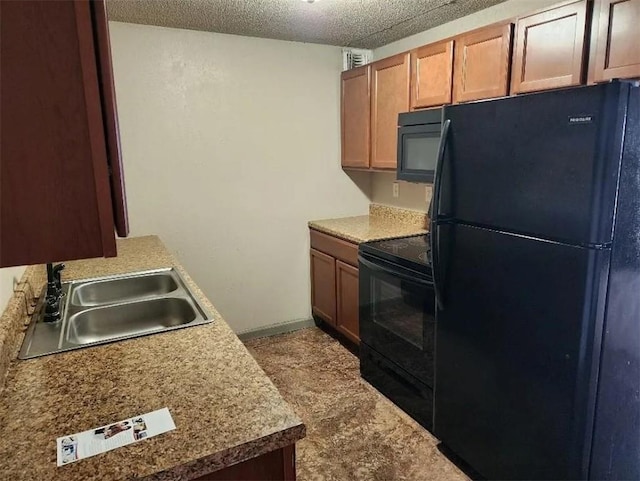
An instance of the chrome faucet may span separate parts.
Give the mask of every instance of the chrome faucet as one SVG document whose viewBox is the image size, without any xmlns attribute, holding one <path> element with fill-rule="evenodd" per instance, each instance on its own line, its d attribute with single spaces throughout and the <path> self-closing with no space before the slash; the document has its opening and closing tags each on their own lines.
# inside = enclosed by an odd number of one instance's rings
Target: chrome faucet
<svg viewBox="0 0 640 481">
<path fill-rule="evenodd" d="M 44 322 L 58 322 L 61 318 L 61 304 L 62 292 L 61 271 L 65 268 L 64 264 L 58 264 L 54 266 L 52 263 L 47 263 L 47 285 L 45 305 L 44 316 L 43 318 Z"/>
</svg>

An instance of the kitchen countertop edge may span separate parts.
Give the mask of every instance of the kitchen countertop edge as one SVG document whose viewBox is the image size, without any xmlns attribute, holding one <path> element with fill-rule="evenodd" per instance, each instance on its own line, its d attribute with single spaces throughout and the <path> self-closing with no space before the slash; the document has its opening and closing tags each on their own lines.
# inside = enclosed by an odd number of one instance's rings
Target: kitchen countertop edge
<svg viewBox="0 0 640 481">
<path fill-rule="evenodd" d="M 234 445 L 229 446 L 201 457 L 192 459 L 185 455 L 185 461 L 157 472 L 142 474 L 143 479 L 167 481 L 172 480 L 191 480 L 293 444 L 306 436 L 306 427 L 280 395 L 280 400 L 274 400 L 287 406 L 287 410 L 291 412 L 283 428 Z M 222 337 L 235 336 L 224 319 L 183 267 L 155 235 L 138 238 L 119 240 L 119 247 L 130 245 L 136 239 L 159 249 L 160 253 L 154 253 L 162 260 L 154 266 L 142 261 L 140 265 L 134 260 L 130 262 L 135 266 L 130 269 L 116 268 L 111 272 L 101 272 L 100 266 L 93 269 L 86 266 L 85 270 L 96 270 L 96 276 L 123 274 L 157 268 L 168 267 L 176 268 L 196 297 L 210 313 L 215 323 L 223 323 L 222 331 L 229 330 Z M 13 309 L 16 334 L 5 335 L 16 340 L 12 343 L 2 346 L 3 351 L 9 349 L 11 358 L 6 373 L 5 382 L 12 382 L 14 375 L 19 376 L 18 370 L 29 371 L 29 366 L 34 369 L 39 361 L 48 357 L 24 361 L 16 359 L 18 351 L 24 337 L 24 313 L 19 309 Z M 33 286 L 44 283 L 44 270 L 31 265 L 23 277 Z M 11 387 L 5 384 L 0 391 L 0 418 L 10 414 L 10 409 L 15 403 L 7 404 L 4 398 L 10 395 Z M 122 341 L 131 345 L 148 343 L 152 335 Z M 93 262 L 99 266 L 108 263 L 108 258 L 83 261 L 73 261 L 70 265 Z M 192 327 L 173 331 L 168 335 L 178 335 L 182 332 L 190 330 L 211 327 L 211 323 L 203 326 Z M 266 381 L 278 392 L 269 378 L 256 363 Z M 70 353 L 89 353 L 93 348 L 70 351 Z M 76 479 L 74 473 L 69 472 L 65 479 Z M 23 301 L 14 299 L 19 294 L 14 294 L 13 304 Z M 71 279 L 84 278 L 89 276 L 72 276 Z M 112 346 L 120 343 L 112 343 L 104 346 Z M 78 466 L 86 461 L 77 462 Z M 133 444 L 143 445 L 145 442 Z M 247 351 L 246 356 L 252 357 Z M 153 449 L 149 443 L 149 450 Z M 161 332 L 160 336 L 167 335 Z M 16 397 L 14 392 L 12 399 Z"/>
</svg>

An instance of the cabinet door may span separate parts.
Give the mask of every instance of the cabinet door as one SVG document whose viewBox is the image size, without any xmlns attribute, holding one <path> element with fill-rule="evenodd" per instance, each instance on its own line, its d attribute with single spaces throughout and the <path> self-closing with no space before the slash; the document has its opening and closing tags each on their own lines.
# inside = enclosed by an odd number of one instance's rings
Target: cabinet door
<svg viewBox="0 0 640 481">
<path fill-rule="evenodd" d="M 397 163 L 397 141 L 398 113 L 409 111 L 409 53 L 404 53 L 377 62 L 371 65 L 372 73 L 371 124 L 372 148 L 371 167 L 383 169 L 396 169 Z"/>
<path fill-rule="evenodd" d="M 452 40 L 421 47 L 411 52 L 411 109 L 423 108 L 451 103 L 452 97 L 452 88 L 454 41 Z"/>
<path fill-rule="evenodd" d="M 312 313 L 335 327 L 336 324 L 336 262 L 334 258 L 318 251 L 310 248 L 311 272 L 311 289 Z"/>
<path fill-rule="evenodd" d="M 370 66 L 363 66 L 341 73 L 341 125 L 342 167 L 368 168 L 370 159 Z"/>
<path fill-rule="evenodd" d="M 587 10 L 587 0 L 577 2 L 517 19 L 511 88 L 512 92 L 516 93 L 580 85 L 584 78 L 585 29 Z"/>
<path fill-rule="evenodd" d="M 340 261 L 336 261 L 337 310 L 336 325 L 337 329 L 347 337 L 354 342 L 359 343 L 359 297 L 358 274 L 358 269 Z"/>
<path fill-rule="evenodd" d="M 105 4 L 104 0 L 93 0 L 91 5 L 97 53 L 99 80 L 102 104 L 102 110 L 106 142 L 114 220 L 116 231 L 120 237 L 126 237 L 129 233 L 128 217 L 123 168 L 121 154 L 115 88 L 112 68 L 110 38 Z"/>
<path fill-rule="evenodd" d="M 41 263 L 53 261 L 116 255 L 113 213 L 97 67 L 91 4 L 87 2 L 33 0 L 25 2 L 0 2 L 0 59 L 2 75 L 0 94 L 2 101 L 0 128 L 0 266 Z"/>
<path fill-rule="evenodd" d="M 457 39 L 455 43 L 454 90 L 454 103 L 487 98 L 504 96 L 508 94 L 510 58 L 513 24 L 508 24 L 487 28 L 465 35 Z"/>
<path fill-rule="evenodd" d="M 631 78 L 640 77 L 640 0 L 599 0 L 595 5 L 593 26 L 595 37 L 595 41 L 592 48 L 595 52 L 593 81 L 598 82 L 606 81 L 617 78 Z"/>
</svg>

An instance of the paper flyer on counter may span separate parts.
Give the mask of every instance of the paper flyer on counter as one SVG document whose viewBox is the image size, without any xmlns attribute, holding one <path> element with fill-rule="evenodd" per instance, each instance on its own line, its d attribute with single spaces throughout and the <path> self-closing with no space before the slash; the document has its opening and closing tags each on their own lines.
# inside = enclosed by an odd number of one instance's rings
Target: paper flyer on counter
<svg viewBox="0 0 640 481">
<path fill-rule="evenodd" d="M 176 429 L 175 424 L 167 407 L 162 409 L 97 428 L 75 434 L 64 436 L 57 439 L 57 466 L 61 466 L 146 439 Z"/>
</svg>

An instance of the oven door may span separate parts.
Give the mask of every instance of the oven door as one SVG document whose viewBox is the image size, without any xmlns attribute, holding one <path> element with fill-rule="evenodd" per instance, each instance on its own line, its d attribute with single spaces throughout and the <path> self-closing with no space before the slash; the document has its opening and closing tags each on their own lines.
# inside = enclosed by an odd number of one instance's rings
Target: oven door
<svg viewBox="0 0 640 481">
<path fill-rule="evenodd" d="M 397 179 L 413 182 L 433 182 L 441 135 L 441 122 L 433 124 L 426 124 L 406 126 L 400 126 L 398 130 Z"/>
<path fill-rule="evenodd" d="M 434 367 L 435 295 L 432 282 L 423 274 L 396 265 L 360 252 L 359 263 L 360 336 L 362 342 L 402 368 L 430 387 L 433 387 Z"/>
</svg>

